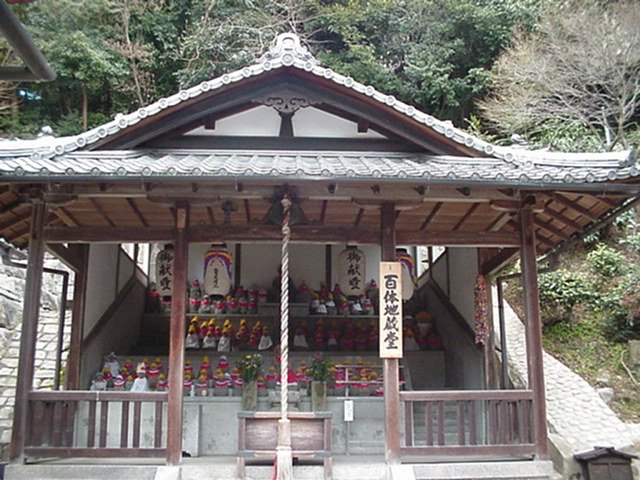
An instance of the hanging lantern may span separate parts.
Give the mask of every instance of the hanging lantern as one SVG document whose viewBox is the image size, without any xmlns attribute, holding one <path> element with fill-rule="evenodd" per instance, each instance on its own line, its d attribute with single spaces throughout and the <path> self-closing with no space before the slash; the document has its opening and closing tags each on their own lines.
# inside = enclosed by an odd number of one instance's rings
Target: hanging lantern
<svg viewBox="0 0 640 480">
<path fill-rule="evenodd" d="M 417 279 L 415 271 L 415 264 L 413 259 L 406 249 L 402 248 L 396 250 L 396 260 L 402 264 L 402 299 L 406 301 L 412 297 L 417 284 Z"/>
<path fill-rule="evenodd" d="M 232 256 L 224 244 L 218 245 L 212 244 L 210 248 L 205 252 L 204 261 L 204 274 L 203 287 L 206 294 L 223 296 L 228 294 L 232 286 Z"/>
<path fill-rule="evenodd" d="M 173 275 L 173 266 L 174 252 L 172 244 L 166 244 L 163 249 L 159 251 L 156 257 L 156 289 L 162 301 L 170 299 L 172 295 Z"/>
<path fill-rule="evenodd" d="M 342 293 L 348 296 L 358 296 L 364 293 L 366 286 L 365 282 L 366 276 L 366 259 L 365 255 L 360 249 L 355 246 L 347 246 L 338 256 L 338 280 Z"/>
</svg>

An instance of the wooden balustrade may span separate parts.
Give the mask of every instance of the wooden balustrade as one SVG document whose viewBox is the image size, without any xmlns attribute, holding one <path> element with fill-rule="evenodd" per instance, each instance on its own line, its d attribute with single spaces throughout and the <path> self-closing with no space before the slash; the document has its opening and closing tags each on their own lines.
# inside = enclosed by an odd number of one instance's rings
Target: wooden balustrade
<svg viewBox="0 0 640 480">
<path fill-rule="evenodd" d="M 405 421 L 404 444 L 400 451 L 404 455 L 533 455 L 535 451 L 532 428 L 532 403 L 533 395 L 530 390 L 489 390 L 485 391 L 414 391 L 400 392 L 400 399 L 404 406 L 404 417 Z"/>
<path fill-rule="evenodd" d="M 48 457 L 162 457 L 166 455 L 166 423 L 163 412 L 163 407 L 167 400 L 167 394 L 162 392 L 68 391 L 31 391 L 29 395 L 28 410 L 29 426 L 25 450 L 27 456 Z"/>
</svg>

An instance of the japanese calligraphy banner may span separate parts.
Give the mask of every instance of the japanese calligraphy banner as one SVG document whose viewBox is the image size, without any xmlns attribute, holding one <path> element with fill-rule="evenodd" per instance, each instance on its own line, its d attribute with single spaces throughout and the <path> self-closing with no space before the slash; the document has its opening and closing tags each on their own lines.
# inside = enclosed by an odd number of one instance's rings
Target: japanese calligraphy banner
<svg viewBox="0 0 640 480">
<path fill-rule="evenodd" d="M 403 316 L 402 309 L 402 267 L 400 262 L 380 262 L 380 313 L 379 342 L 380 358 L 402 358 L 403 352 L 402 334 L 403 330 L 402 321 Z"/>
</svg>

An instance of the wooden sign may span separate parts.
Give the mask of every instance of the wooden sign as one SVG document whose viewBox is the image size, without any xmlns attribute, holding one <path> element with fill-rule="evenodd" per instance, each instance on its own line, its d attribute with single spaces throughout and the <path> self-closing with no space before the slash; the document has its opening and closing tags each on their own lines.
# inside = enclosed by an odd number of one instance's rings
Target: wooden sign
<svg viewBox="0 0 640 480">
<path fill-rule="evenodd" d="M 402 334 L 403 330 L 402 321 L 403 316 L 402 311 L 402 267 L 400 262 L 380 262 L 380 299 L 379 342 L 380 358 L 402 358 L 403 351 Z"/>
<path fill-rule="evenodd" d="M 174 254 L 173 245 L 168 244 L 164 246 L 163 250 L 159 251 L 156 257 L 156 290 L 161 297 L 172 297 L 173 264 Z"/>
<path fill-rule="evenodd" d="M 365 268 L 366 258 L 363 252 L 355 246 L 349 246 L 341 252 L 338 257 L 338 280 L 342 292 L 348 296 L 358 296 L 365 292 L 365 286 L 366 272 Z"/>
<path fill-rule="evenodd" d="M 216 245 L 212 245 L 205 254 L 203 287 L 206 294 L 223 296 L 228 294 L 231 289 L 232 283 L 232 257 L 225 246 Z"/>
</svg>

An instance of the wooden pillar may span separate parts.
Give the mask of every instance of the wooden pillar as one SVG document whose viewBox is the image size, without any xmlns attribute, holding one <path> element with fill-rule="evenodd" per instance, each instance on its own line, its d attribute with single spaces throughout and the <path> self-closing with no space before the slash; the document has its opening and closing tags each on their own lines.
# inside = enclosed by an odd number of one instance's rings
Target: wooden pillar
<svg viewBox="0 0 640 480">
<path fill-rule="evenodd" d="M 74 277 L 74 289 L 71 330 L 69 352 L 67 363 L 66 386 L 66 390 L 75 390 L 80 389 L 81 363 L 84 321 L 86 301 L 86 293 L 88 280 L 89 258 L 89 253 L 90 245 L 86 244 L 78 244 L 68 247 L 74 252 L 80 263 L 79 268 Z"/>
<path fill-rule="evenodd" d="M 385 440 L 386 446 L 385 457 L 388 464 L 399 464 L 401 443 L 400 432 L 401 418 L 400 420 L 401 408 L 399 394 L 399 359 L 383 359 L 385 421 Z M 381 208 L 381 229 L 382 233 L 381 244 L 381 261 L 396 261 L 395 203 L 384 203 Z"/>
<path fill-rule="evenodd" d="M 176 235 L 174 247 L 172 294 L 170 326 L 168 410 L 167 433 L 167 455 L 166 460 L 168 465 L 179 465 L 181 461 L 183 426 L 183 397 L 184 343 L 186 331 L 186 296 L 189 240 L 188 239 L 189 211 L 188 205 L 178 205 L 176 219 Z"/>
<path fill-rule="evenodd" d="M 38 322 L 41 294 L 43 268 L 45 245 L 42 238 L 42 234 L 48 213 L 47 203 L 35 199 L 32 212 L 30 237 L 28 251 L 28 261 L 26 275 L 22 328 L 16 390 L 10 458 L 14 462 L 24 462 L 24 452 L 28 426 L 28 399 L 29 393 L 33 387 L 34 367 L 34 361 L 38 330 Z"/>
<path fill-rule="evenodd" d="M 535 236 L 533 212 L 531 206 L 525 205 L 520 212 L 521 234 L 521 264 L 524 301 L 527 356 L 529 386 L 533 392 L 533 422 L 536 450 L 536 456 L 546 460 L 549 456 L 547 438 L 546 407 L 543 360 L 542 336 L 536 263 Z"/>
</svg>

